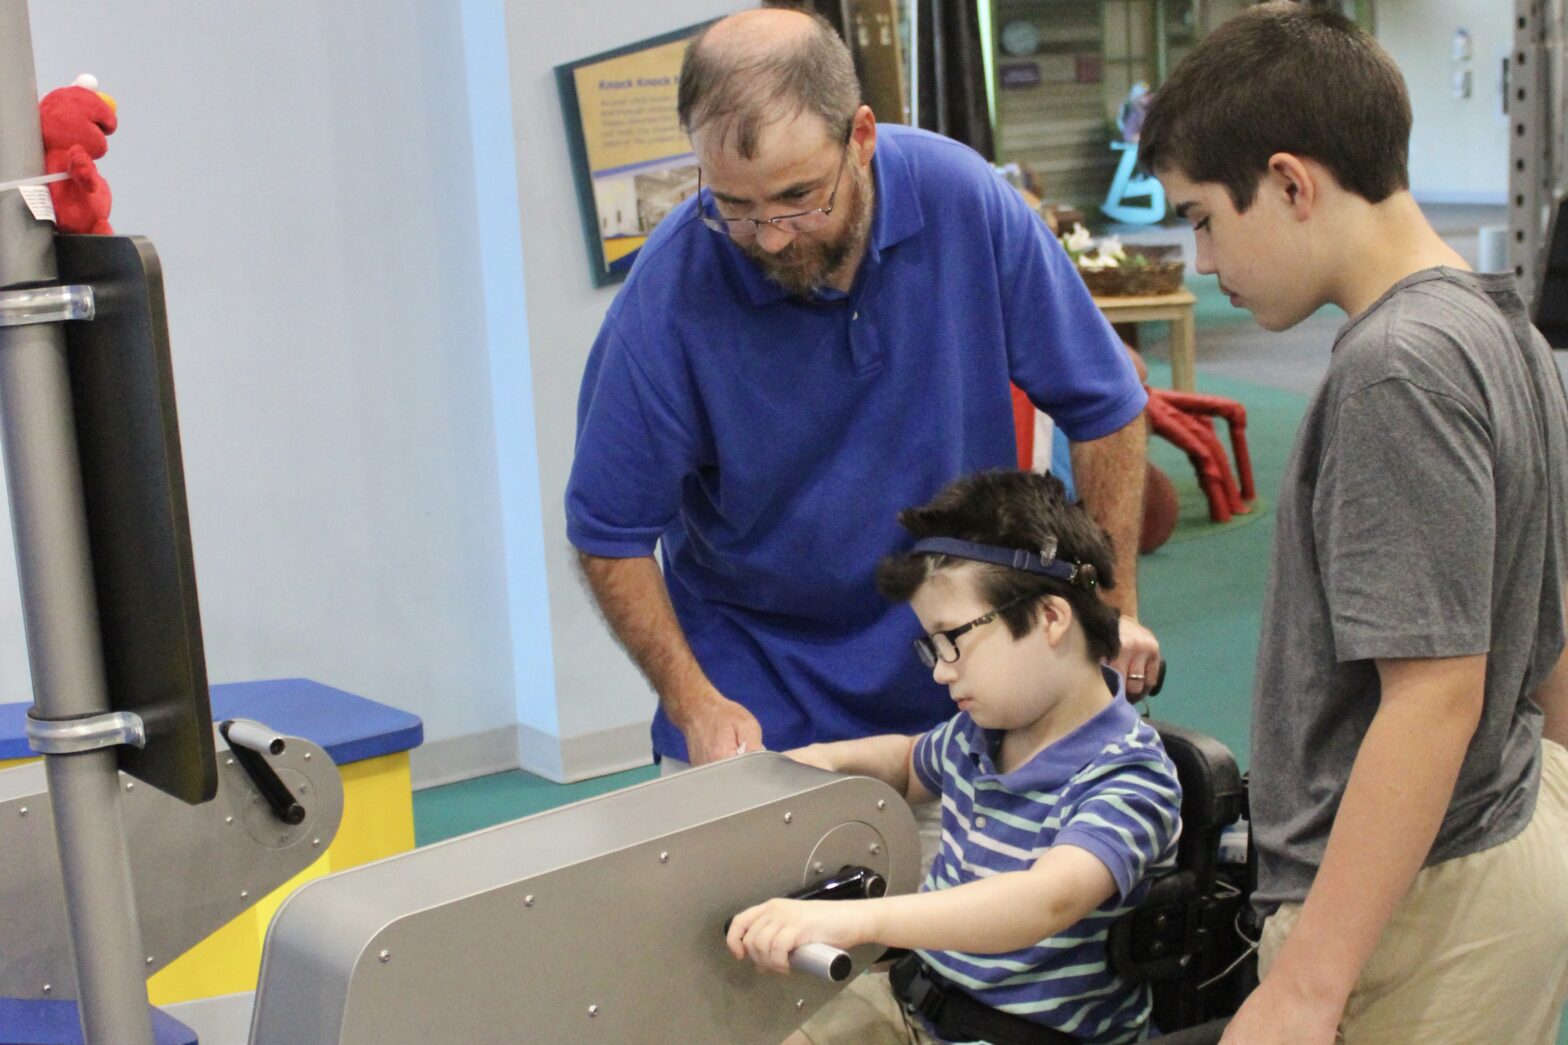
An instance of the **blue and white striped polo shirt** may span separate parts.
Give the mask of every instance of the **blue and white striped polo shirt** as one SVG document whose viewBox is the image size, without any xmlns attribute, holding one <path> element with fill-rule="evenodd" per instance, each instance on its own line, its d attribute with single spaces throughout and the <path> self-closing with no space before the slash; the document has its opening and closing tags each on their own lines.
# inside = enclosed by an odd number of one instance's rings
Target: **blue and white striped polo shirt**
<svg viewBox="0 0 1568 1045">
<path fill-rule="evenodd" d="M 992 955 L 920 950 L 920 955 L 936 974 L 988 1005 L 1049 1026 L 1096 1045 L 1139 1040 L 1152 1009 L 1149 987 L 1128 982 L 1109 969 L 1106 945 L 1110 923 L 1144 899 L 1150 873 L 1174 866 L 1179 832 L 1180 786 L 1157 734 L 1124 698 L 1118 674 L 1105 668 L 1106 681 L 1117 697 L 1103 711 L 1011 773 L 999 774 L 992 757 L 1002 734 L 981 729 L 964 712 L 919 738 L 912 763 L 924 786 L 942 799 L 942 846 L 922 889 L 941 889 L 1004 872 L 1026 870 L 1051 847 L 1071 843 L 1101 859 L 1116 881 L 1117 894 L 1070 929 L 1024 949 Z"/>
</svg>

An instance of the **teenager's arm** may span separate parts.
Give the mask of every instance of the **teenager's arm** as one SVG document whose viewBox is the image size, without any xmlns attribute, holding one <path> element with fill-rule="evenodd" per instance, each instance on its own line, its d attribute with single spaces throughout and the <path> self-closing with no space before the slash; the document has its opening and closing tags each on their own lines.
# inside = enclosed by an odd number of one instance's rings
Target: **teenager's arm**
<svg viewBox="0 0 1568 1045">
<path fill-rule="evenodd" d="M 1260 987 L 1249 998 L 1225 1034 L 1224 1042 L 1332 1042 L 1339 1017 L 1362 968 L 1430 851 L 1450 801 L 1468 745 L 1481 717 L 1487 657 L 1479 655 L 1448 659 L 1376 661 L 1381 683 L 1381 703 L 1356 757 L 1321 864 L 1296 925 Z"/>
<path fill-rule="evenodd" d="M 869 900 L 823 902 L 772 900 L 741 913 L 732 922 L 728 937 L 729 950 L 738 958 L 750 958 L 761 967 L 788 972 L 788 954 L 803 943 L 816 942 L 845 949 L 872 942 L 886 946 L 996 954 L 1031 946 L 1076 924 L 1117 892 L 1115 880 L 1104 864 L 1088 850 L 1062 844 L 1049 850 L 1027 870 L 1008 872 L 945 889 Z"/>
<path fill-rule="evenodd" d="M 1530 697 L 1544 712 L 1543 736 L 1568 749 L 1568 648 L 1565 649 L 1550 674 Z M 1564 581 L 1564 592 L 1568 595 L 1568 581 Z"/>
<path fill-rule="evenodd" d="M 1122 649 L 1113 666 L 1127 676 L 1127 694 L 1138 698 L 1157 680 L 1160 663 L 1158 639 L 1137 621 L 1138 608 L 1136 570 L 1144 508 L 1143 497 L 1146 480 L 1146 423 L 1142 414 L 1118 431 L 1102 438 L 1071 445 L 1074 478 L 1078 493 L 1097 522 L 1109 534 L 1113 542 L 1116 588 L 1101 591 L 1104 599 L 1122 613 L 1120 632 Z"/>
<path fill-rule="evenodd" d="M 747 709 L 722 695 L 707 677 L 689 647 L 670 602 L 661 571 L 652 557 L 606 558 L 578 552 L 578 561 L 583 575 L 609 627 L 656 691 L 663 709 L 687 740 L 690 761 L 695 765 L 730 757 L 742 750 L 762 750 L 761 726 Z"/>
<path fill-rule="evenodd" d="M 813 744 L 786 753 L 795 760 L 835 772 L 873 777 L 886 783 L 913 805 L 931 801 L 936 797 L 926 788 L 913 768 L 912 760 L 918 735 L 887 734 L 846 741 Z"/>
</svg>

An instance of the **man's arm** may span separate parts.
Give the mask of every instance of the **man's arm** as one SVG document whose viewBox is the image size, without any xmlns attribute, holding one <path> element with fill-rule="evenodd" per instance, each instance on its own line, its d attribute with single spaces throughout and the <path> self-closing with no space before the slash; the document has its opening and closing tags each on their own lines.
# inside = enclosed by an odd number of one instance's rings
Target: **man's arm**
<svg viewBox="0 0 1568 1045">
<path fill-rule="evenodd" d="M 935 797 L 922 782 L 912 765 L 918 735 L 887 734 L 843 741 L 813 744 L 785 753 L 795 760 L 834 772 L 868 776 L 878 779 L 890 786 L 912 804 L 932 801 Z"/>
<path fill-rule="evenodd" d="M 1092 853 L 1069 844 L 1052 847 L 1027 870 L 1009 872 L 934 891 L 857 901 L 807 901 L 775 899 L 744 911 L 732 921 L 727 940 L 731 953 L 773 971 L 788 972 L 788 953 L 802 944 L 815 942 L 846 949 L 872 942 L 886 946 L 996 954 L 1031 946 L 1076 924 L 1116 892 L 1116 882 L 1108 868 Z"/>
<path fill-rule="evenodd" d="M 1465 753 L 1479 721 L 1483 703 L 1486 655 L 1448 659 L 1376 661 L 1381 683 L 1381 703 L 1358 752 L 1331 831 L 1325 854 L 1297 923 L 1260 987 L 1251 995 L 1225 1033 L 1225 1045 L 1284 1042 L 1329 1045 L 1349 995 L 1391 917 L 1428 855 L 1450 802 Z"/>
<path fill-rule="evenodd" d="M 1158 641 L 1151 632 L 1137 623 L 1138 608 L 1136 574 L 1144 507 L 1143 503 L 1146 478 L 1146 422 L 1142 413 L 1122 429 L 1095 440 L 1070 444 L 1076 489 L 1092 515 L 1113 540 L 1116 588 L 1101 591 L 1105 601 L 1123 614 L 1121 632 L 1122 650 L 1114 666 L 1128 676 L 1128 695 L 1138 697 L 1157 680 L 1160 662 Z"/>
<path fill-rule="evenodd" d="M 652 685 L 666 714 L 686 737 L 691 764 L 695 765 L 730 757 L 744 750 L 762 750 L 761 726 L 748 710 L 721 694 L 708 678 L 692 652 L 675 615 L 661 571 L 652 557 L 606 558 L 578 552 L 578 561 L 582 574 L 612 632 Z"/>
</svg>

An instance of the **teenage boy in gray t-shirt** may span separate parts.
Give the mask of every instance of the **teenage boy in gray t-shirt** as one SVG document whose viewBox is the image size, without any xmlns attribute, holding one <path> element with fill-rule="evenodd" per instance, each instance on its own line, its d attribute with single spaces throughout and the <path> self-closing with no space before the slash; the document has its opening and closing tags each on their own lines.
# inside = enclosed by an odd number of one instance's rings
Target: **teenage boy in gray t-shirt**
<svg viewBox="0 0 1568 1045">
<path fill-rule="evenodd" d="M 1477 275 L 1431 230 L 1407 189 L 1408 100 L 1399 72 L 1377 44 L 1340 16 L 1291 3 L 1250 9 L 1206 38 L 1161 89 L 1142 128 L 1142 157 L 1196 233 L 1197 265 L 1266 328 L 1281 331 L 1330 303 L 1348 314 L 1291 456 L 1279 499 L 1274 561 L 1256 680 L 1251 768 L 1253 831 L 1259 858 L 1258 906 L 1268 915 L 1261 950 L 1262 983 L 1231 1023 L 1225 1042 L 1492 1042 L 1553 1042 L 1568 986 L 1568 673 L 1564 653 L 1563 579 L 1568 560 L 1568 405 L 1549 350 L 1530 326 L 1510 276 Z"/>
</svg>

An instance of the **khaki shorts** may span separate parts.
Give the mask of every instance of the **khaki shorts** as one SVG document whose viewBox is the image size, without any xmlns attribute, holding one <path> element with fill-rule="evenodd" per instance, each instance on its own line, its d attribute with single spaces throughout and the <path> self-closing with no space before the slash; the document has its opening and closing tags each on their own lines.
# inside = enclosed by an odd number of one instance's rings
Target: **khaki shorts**
<svg viewBox="0 0 1568 1045">
<path fill-rule="evenodd" d="M 1532 820 L 1518 836 L 1492 848 L 1423 869 L 1395 913 L 1352 992 L 1340 1024 L 1341 1040 L 1350 1045 L 1380 1043 L 1554 1045 L 1568 989 L 1568 749 L 1544 740 L 1540 793 Z M 1265 974 L 1299 917 L 1301 904 L 1286 904 L 1266 921 L 1260 948 L 1260 973 Z"/>
<path fill-rule="evenodd" d="M 860 976 L 802 1025 L 800 1032 L 815 1045 L 942 1045 L 940 1039 L 934 1038 L 916 1021 L 907 1015 L 893 994 L 888 973 L 872 971 Z"/>
</svg>

